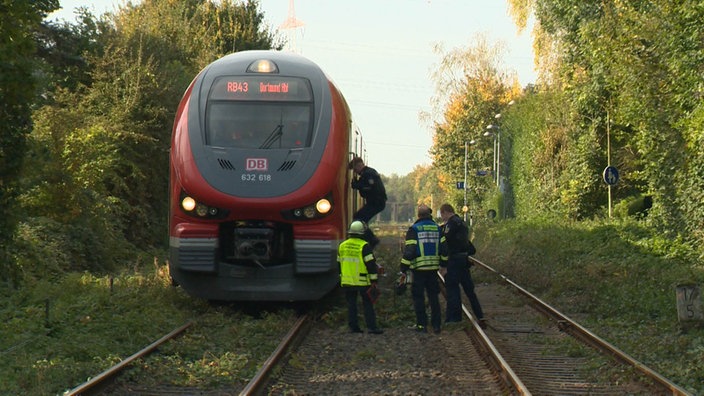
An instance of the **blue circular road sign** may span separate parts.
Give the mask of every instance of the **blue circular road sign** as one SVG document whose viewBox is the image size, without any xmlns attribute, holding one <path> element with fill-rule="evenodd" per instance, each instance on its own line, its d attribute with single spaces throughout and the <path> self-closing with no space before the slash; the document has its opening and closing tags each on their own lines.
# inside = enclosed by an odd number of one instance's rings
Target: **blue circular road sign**
<svg viewBox="0 0 704 396">
<path fill-rule="evenodd" d="M 604 169 L 603 174 L 603 179 L 606 184 L 612 186 L 616 184 L 619 180 L 619 174 L 617 168 L 613 166 L 608 166 Z"/>
</svg>

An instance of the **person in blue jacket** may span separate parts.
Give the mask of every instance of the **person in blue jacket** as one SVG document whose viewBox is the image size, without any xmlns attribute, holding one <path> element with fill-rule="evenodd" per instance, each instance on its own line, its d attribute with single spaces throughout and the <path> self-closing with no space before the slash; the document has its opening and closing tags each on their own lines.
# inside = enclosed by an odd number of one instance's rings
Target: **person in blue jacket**
<svg viewBox="0 0 704 396">
<path fill-rule="evenodd" d="M 441 266 L 446 266 L 446 252 L 445 240 L 440 227 L 432 218 L 432 211 L 427 205 L 421 204 L 417 211 L 418 218 L 407 231 L 405 237 L 405 244 L 400 266 L 401 271 L 406 278 L 411 277 L 411 292 L 416 318 L 415 330 L 419 332 L 427 332 L 428 319 L 425 307 L 425 298 L 426 292 L 430 308 L 430 323 L 435 333 L 441 333 L 441 311 L 438 295 L 440 291 L 437 272 Z"/>
</svg>

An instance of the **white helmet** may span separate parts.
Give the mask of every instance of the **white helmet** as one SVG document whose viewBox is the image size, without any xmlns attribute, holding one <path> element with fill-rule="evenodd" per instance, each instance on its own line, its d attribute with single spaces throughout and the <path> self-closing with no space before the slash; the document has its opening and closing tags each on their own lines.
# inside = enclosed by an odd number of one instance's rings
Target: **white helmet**
<svg viewBox="0 0 704 396">
<path fill-rule="evenodd" d="M 365 234 L 366 226 L 364 222 L 359 220 L 354 220 L 350 225 L 348 230 L 348 234 L 353 235 L 363 235 Z"/>
</svg>

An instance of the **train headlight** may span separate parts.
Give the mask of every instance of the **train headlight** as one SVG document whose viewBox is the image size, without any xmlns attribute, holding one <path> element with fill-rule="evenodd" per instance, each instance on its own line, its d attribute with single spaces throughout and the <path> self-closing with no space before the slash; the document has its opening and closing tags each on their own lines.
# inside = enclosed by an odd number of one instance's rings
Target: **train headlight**
<svg viewBox="0 0 704 396">
<path fill-rule="evenodd" d="M 206 219 L 221 219 L 226 218 L 229 214 L 229 210 L 221 208 L 210 206 L 201 202 L 196 201 L 196 199 L 186 194 L 183 190 L 180 195 L 180 204 L 182 209 L 189 215 L 194 217 L 198 217 Z"/>
<path fill-rule="evenodd" d="M 278 67 L 273 61 L 266 59 L 260 59 L 251 63 L 248 67 L 247 71 L 253 73 L 278 73 Z"/>
<path fill-rule="evenodd" d="M 332 207 L 332 206 L 329 200 L 325 199 L 320 199 L 316 204 L 316 208 L 319 213 L 324 214 L 328 213 Z"/>
<path fill-rule="evenodd" d="M 186 196 L 186 197 L 182 199 L 181 204 L 183 209 L 188 212 L 192 211 L 196 206 L 196 202 L 192 197 Z"/>
<path fill-rule="evenodd" d="M 291 220 L 308 220 L 324 218 L 332 213 L 333 207 L 332 195 L 331 193 L 307 205 L 296 208 L 285 210 L 281 212 L 284 218 Z"/>
</svg>

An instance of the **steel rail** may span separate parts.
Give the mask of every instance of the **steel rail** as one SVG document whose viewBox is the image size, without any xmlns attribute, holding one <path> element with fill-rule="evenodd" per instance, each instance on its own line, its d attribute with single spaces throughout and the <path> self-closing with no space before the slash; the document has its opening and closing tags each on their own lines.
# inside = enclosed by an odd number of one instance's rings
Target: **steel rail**
<svg viewBox="0 0 704 396">
<path fill-rule="evenodd" d="M 467 307 L 462 302 L 462 309 L 466 317 L 468 317 L 472 325 L 471 329 L 466 330 L 468 335 L 473 331 L 481 345 L 489 355 L 493 365 L 497 368 L 501 377 L 508 383 L 512 385 L 518 394 L 528 396 L 532 394 L 514 371 L 495 346 L 481 327 L 477 320 Z M 444 285 L 445 281 L 444 277 L 438 271 L 438 276 Z"/>
<path fill-rule="evenodd" d="M 673 395 L 684 396 L 693 396 L 687 391 L 645 365 L 610 343 L 585 328 L 525 289 L 514 282 L 507 277 L 488 265 L 473 257 L 469 257 L 476 263 L 485 269 L 494 273 L 501 277 L 502 280 L 513 287 L 520 293 L 527 297 L 536 304 L 538 309 L 548 316 L 558 321 L 559 327 L 564 330 L 568 328 L 572 330 L 583 340 L 600 350 L 608 352 L 619 360 L 632 366 L 648 377 L 652 379 L 665 388 L 671 391 Z"/>
<path fill-rule="evenodd" d="M 162 344 L 175 337 L 181 333 L 194 323 L 190 321 L 167 334 L 143 349 L 127 358 L 83 384 L 65 393 L 67 396 L 81 395 L 91 391 L 95 387 L 113 376 L 137 359 L 149 353 Z"/>
<path fill-rule="evenodd" d="M 296 342 L 300 337 L 304 328 L 310 325 L 311 321 L 310 315 L 306 314 L 299 318 L 274 351 L 264 363 L 260 369 L 250 381 L 247 385 L 239 394 L 240 396 L 260 394 L 270 375 L 274 367 Z"/>
</svg>

